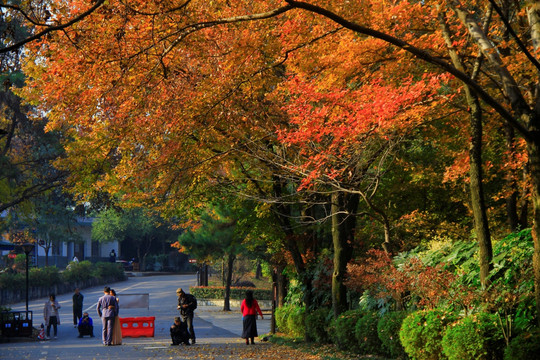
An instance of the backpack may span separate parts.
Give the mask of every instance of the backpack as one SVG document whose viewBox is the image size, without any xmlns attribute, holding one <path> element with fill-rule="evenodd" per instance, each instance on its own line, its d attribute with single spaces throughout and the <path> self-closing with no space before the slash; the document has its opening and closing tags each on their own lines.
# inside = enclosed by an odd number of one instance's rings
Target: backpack
<svg viewBox="0 0 540 360">
<path fill-rule="evenodd" d="M 197 301 L 195 297 L 196 296 L 194 296 L 190 294 L 187 295 L 190 296 L 190 303 L 191 301 L 190 309 L 193 310 L 197 309 Z"/>
</svg>

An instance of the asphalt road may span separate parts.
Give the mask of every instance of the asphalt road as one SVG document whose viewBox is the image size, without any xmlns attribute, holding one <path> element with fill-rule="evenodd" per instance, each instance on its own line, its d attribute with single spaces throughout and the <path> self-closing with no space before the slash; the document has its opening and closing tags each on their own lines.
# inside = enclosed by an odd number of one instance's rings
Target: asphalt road
<svg viewBox="0 0 540 360">
<path fill-rule="evenodd" d="M 84 297 L 84 311 L 88 312 L 94 321 L 94 338 L 87 337 L 79 338 L 77 329 L 73 327 L 72 312 L 72 294 L 57 295 L 57 299 L 61 305 L 60 314 L 61 324 L 58 328 L 58 336 L 57 340 L 37 341 L 23 341 L 16 339 L 10 342 L 0 344 L 0 359 L 12 360 L 27 359 L 35 360 L 80 359 L 182 359 L 182 351 L 188 347 L 170 347 L 169 329 L 175 316 L 178 316 L 176 290 L 179 286 L 187 290 L 197 283 L 194 275 L 164 275 L 154 276 L 131 277 L 126 281 L 108 285 L 115 290 L 121 300 L 122 294 L 135 294 L 148 293 L 150 300 L 149 309 L 123 309 L 120 302 L 120 317 L 132 317 L 155 316 L 155 337 L 124 338 L 121 346 L 104 347 L 101 342 L 101 322 L 96 311 L 97 299 L 103 295 L 103 286 L 80 290 Z M 191 354 L 198 348 L 202 350 L 217 346 L 225 347 L 242 345 L 243 341 L 240 337 L 242 325 L 240 311 L 224 312 L 219 308 L 199 305 L 195 313 L 194 326 L 198 343 L 189 347 Z M 47 298 L 29 302 L 29 310 L 33 311 L 34 327 L 38 327 L 43 321 L 43 306 Z M 258 321 L 259 335 L 267 333 L 269 328 L 269 319 Z M 25 302 L 9 305 L 15 311 L 25 309 Z"/>
</svg>

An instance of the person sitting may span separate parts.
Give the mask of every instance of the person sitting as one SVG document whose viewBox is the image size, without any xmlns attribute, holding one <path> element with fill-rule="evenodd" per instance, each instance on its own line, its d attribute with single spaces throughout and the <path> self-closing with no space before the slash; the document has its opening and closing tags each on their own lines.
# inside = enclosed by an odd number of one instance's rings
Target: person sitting
<svg viewBox="0 0 540 360">
<path fill-rule="evenodd" d="M 78 326 L 79 336 L 77 337 L 81 338 L 85 335 L 89 335 L 90 337 L 94 337 L 93 330 L 93 323 L 92 318 L 90 318 L 88 313 L 84 311 L 83 316 L 79 321 Z"/>
<path fill-rule="evenodd" d="M 171 346 L 175 345 L 179 345 L 182 343 L 186 345 L 190 345 L 189 338 L 190 338 L 189 334 L 187 330 L 187 324 L 181 321 L 180 317 L 174 317 L 174 324 L 171 326 L 170 331 L 172 342 Z"/>
</svg>

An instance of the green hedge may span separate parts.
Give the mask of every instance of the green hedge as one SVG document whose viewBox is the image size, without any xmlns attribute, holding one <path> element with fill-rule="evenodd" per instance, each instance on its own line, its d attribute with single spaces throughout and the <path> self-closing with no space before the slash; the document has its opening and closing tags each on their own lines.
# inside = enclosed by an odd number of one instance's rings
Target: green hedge
<svg viewBox="0 0 540 360">
<path fill-rule="evenodd" d="M 88 261 L 83 261 L 79 263 L 70 263 L 65 271 L 61 272 L 55 266 L 51 266 L 39 268 L 30 268 L 28 276 L 30 287 L 54 286 L 63 283 L 73 283 L 82 282 L 94 278 L 101 280 L 106 279 L 125 280 L 126 276 L 123 269 L 116 264 L 105 262 L 100 262 L 93 264 Z M 24 272 L 20 273 L 12 273 L 6 272 L 0 274 L 0 289 L 21 290 L 26 288 L 26 276 Z"/>
<path fill-rule="evenodd" d="M 400 332 L 400 340 L 406 352 L 411 358 L 419 360 L 435 360 L 446 359 L 442 349 L 442 339 L 447 326 L 460 318 L 453 313 L 438 309 L 433 310 L 422 310 L 412 313 L 403 320 L 402 326 Z"/>
<path fill-rule="evenodd" d="M 514 360 L 533 359 L 537 357 L 540 352 L 540 328 L 535 328 L 528 331 L 524 332 L 520 334 L 516 337 L 511 340 L 509 346 L 505 349 L 504 354 L 504 360 Z"/>
<path fill-rule="evenodd" d="M 246 290 L 252 290 L 255 299 L 260 300 L 272 300 L 272 293 L 271 289 L 264 289 L 245 287 L 231 287 L 230 294 L 231 299 L 241 300 L 245 298 Z M 219 286 L 196 286 L 194 287 L 190 287 L 190 293 L 196 297 L 202 299 L 223 299 L 224 295 L 225 287 Z"/>
<path fill-rule="evenodd" d="M 379 320 L 377 326 L 378 337 L 381 341 L 383 349 L 387 353 L 394 359 L 406 359 L 407 355 L 400 341 L 399 334 L 403 321 L 407 317 L 409 313 L 405 311 L 392 311 L 384 314 Z"/>
<path fill-rule="evenodd" d="M 382 343 L 378 336 L 377 327 L 379 320 L 378 314 L 374 312 L 368 312 L 357 321 L 355 329 L 355 336 L 358 342 L 358 353 L 365 355 L 384 355 L 382 352 Z"/>
<path fill-rule="evenodd" d="M 358 352 L 359 348 L 357 340 L 355 335 L 357 322 L 367 313 L 362 310 L 350 310 L 340 314 L 339 318 L 334 318 L 331 323 L 330 331 L 332 339 L 339 349 L 342 350 Z"/>
<path fill-rule="evenodd" d="M 481 313 L 477 313 L 463 318 L 454 323 L 450 324 L 445 331 L 442 341 L 442 345 L 443 351 L 449 360 L 457 360 L 470 359 L 485 360 L 498 359 L 502 358 L 504 345 L 504 340 L 502 332 L 498 323 L 498 319 L 495 314 Z"/>
<path fill-rule="evenodd" d="M 305 323 L 306 331 L 309 332 L 309 335 L 312 340 L 317 343 L 331 343 L 330 337 L 328 333 L 328 329 L 333 315 L 332 309 L 328 308 L 320 308 L 311 312 L 306 315 Z"/>
</svg>

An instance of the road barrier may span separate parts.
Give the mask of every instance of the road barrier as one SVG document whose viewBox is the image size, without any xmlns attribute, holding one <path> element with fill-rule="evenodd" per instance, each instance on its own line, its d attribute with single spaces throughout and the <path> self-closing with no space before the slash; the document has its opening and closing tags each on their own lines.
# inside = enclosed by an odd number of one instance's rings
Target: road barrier
<svg viewBox="0 0 540 360">
<path fill-rule="evenodd" d="M 154 337 L 154 325 L 155 317 L 127 317 L 123 318 L 119 317 L 122 333 L 122 337 Z"/>
</svg>

